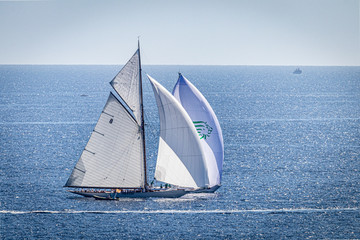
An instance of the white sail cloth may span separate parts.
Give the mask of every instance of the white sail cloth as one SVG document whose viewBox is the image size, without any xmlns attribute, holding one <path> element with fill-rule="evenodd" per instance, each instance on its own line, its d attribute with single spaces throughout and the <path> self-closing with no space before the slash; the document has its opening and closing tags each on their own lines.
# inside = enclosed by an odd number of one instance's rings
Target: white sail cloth
<svg viewBox="0 0 360 240">
<path fill-rule="evenodd" d="M 202 147 L 205 153 L 209 176 L 210 186 L 219 185 L 221 182 L 222 169 L 224 156 L 224 148 L 222 132 L 219 122 L 213 110 L 208 102 L 198 89 L 188 80 L 179 73 L 179 78 L 173 90 L 174 97 L 179 101 L 190 117 L 194 124 L 198 132 Z"/>
<path fill-rule="evenodd" d="M 82 154 L 65 186 L 70 187 L 126 188 L 145 187 L 144 178 L 143 143 L 139 126 L 132 116 L 116 98 L 111 92 L 110 95 L 91 136 Z"/>
<path fill-rule="evenodd" d="M 179 102 L 160 84 L 148 75 L 148 77 L 152 85 L 159 112 L 160 124 L 160 136 L 157 163 L 155 173 L 155 178 L 160 181 L 183 187 L 187 187 L 196 188 L 209 186 L 209 181 L 207 167 L 203 150 L 195 128 L 189 116 Z"/>
<path fill-rule="evenodd" d="M 141 86 L 140 75 L 140 54 L 138 49 L 134 54 L 110 83 L 115 90 L 123 100 L 133 112 L 136 119 L 139 125 L 141 125 L 141 107 L 140 90 Z"/>
</svg>

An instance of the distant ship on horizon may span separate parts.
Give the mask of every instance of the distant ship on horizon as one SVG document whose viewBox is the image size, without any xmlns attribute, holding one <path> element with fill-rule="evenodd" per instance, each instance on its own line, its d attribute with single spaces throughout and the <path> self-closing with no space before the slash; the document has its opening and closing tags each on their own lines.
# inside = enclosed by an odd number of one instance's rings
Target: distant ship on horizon
<svg viewBox="0 0 360 240">
<path fill-rule="evenodd" d="M 295 74 L 301 74 L 302 72 L 303 71 L 299 68 L 296 68 L 294 72 L 292 73 Z"/>
</svg>

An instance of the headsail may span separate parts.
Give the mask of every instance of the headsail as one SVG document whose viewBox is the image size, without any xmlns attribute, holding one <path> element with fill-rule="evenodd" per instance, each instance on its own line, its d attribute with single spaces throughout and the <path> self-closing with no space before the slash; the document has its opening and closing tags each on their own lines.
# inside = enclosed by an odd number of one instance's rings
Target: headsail
<svg viewBox="0 0 360 240">
<path fill-rule="evenodd" d="M 124 66 L 120 71 L 114 78 L 110 83 L 115 90 L 128 106 L 132 110 L 139 125 L 141 125 L 141 105 L 139 95 L 141 86 L 140 75 L 140 68 L 141 70 L 140 61 L 140 50 L 138 49 L 128 62 Z"/>
<path fill-rule="evenodd" d="M 173 95 L 181 104 L 189 115 L 195 126 L 198 132 L 204 152 L 205 152 L 209 174 L 210 186 L 218 185 L 221 182 L 222 168 L 224 156 L 224 148 L 222 132 L 219 122 L 213 110 L 208 102 L 198 89 L 188 80 L 179 73 L 179 78 L 173 90 Z"/>
<path fill-rule="evenodd" d="M 207 168 L 203 151 L 195 128 L 189 116 L 181 105 L 165 88 L 152 78 L 148 76 L 153 88 L 154 93 L 158 107 L 160 120 L 160 136 L 157 163 L 155 173 L 155 178 L 160 181 L 183 187 L 207 187 L 209 184 L 209 179 L 207 173 Z"/>
<path fill-rule="evenodd" d="M 81 156 L 65 186 L 70 187 L 86 187 L 109 188 L 125 188 L 144 187 L 145 183 L 144 176 L 143 147 L 141 132 L 138 124 L 132 116 L 120 102 L 116 98 L 111 92 L 109 97 L 92 134 Z"/>
</svg>

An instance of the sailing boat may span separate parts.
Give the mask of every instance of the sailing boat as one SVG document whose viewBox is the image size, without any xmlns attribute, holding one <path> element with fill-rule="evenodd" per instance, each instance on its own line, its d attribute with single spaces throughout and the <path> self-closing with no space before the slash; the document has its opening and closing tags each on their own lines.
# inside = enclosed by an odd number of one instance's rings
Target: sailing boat
<svg viewBox="0 0 360 240">
<path fill-rule="evenodd" d="M 160 189 L 150 188 L 147 182 L 144 121 L 142 83 L 140 52 L 140 47 L 138 42 L 138 49 L 131 58 L 114 78 L 110 83 L 116 92 L 121 97 L 121 102 L 111 91 L 103 110 L 89 140 L 64 187 L 81 188 L 81 190 L 70 190 L 69 192 L 81 195 L 87 197 L 94 197 L 98 199 L 115 199 L 125 197 L 141 198 L 150 197 L 179 197 L 186 194 L 186 190 L 177 188 Z"/>
<path fill-rule="evenodd" d="M 303 71 L 299 68 L 296 68 L 293 73 L 294 74 L 301 74 L 302 72 Z"/>
<path fill-rule="evenodd" d="M 201 145 L 204 151 L 207 166 L 209 181 L 209 187 L 196 190 L 194 192 L 215 192 L 221 185 L 222 170 L 224 157 L 224 148 L 222 132 L 219 122 L 212 108 L 206 99 L 196 87 L 180 73 L 179 74 L 178 80 L 172 92 L 175 98 L 179 101 L 190 117 L 195 127 L 200 139 Z"/>
</svg>

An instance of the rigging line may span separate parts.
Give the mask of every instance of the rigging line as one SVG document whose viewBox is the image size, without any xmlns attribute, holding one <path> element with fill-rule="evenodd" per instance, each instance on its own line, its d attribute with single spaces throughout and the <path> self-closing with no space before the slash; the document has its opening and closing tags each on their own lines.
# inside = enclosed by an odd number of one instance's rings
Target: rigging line
<svg viewBox="0 0 360 240">
<path fill-rule="evenodd" d="M 140 93 L 140 97 L 141 125 L 141 133 L 143 145 L 143 153 L 144 179 L 144 185 L 146 186 L 148 185 L 147 180 L 147 171 L 146 152 L 146 135 L 145 128 L 144 109 L 143 89 L 142 69 L 141 61 L 140 44 L 140 40 L 138 39 L 138 52 L 139 76 L 139 82 L 140 86 L 139 87 Z"/>
<path fill-rule="evenodd" d="M 146 49 L 144 50 L 143 46 L 141 49 L 141 50 L 142 67 L 145 66 L 143 65 L 148 66 L 148 63 L 152 61 L 149 60 L 149 57 L 148 57 Z M 145 61 L 145 64 L 142 64 L 144 63 Z"/>
</svg>

